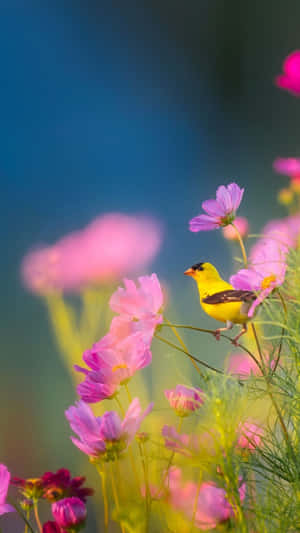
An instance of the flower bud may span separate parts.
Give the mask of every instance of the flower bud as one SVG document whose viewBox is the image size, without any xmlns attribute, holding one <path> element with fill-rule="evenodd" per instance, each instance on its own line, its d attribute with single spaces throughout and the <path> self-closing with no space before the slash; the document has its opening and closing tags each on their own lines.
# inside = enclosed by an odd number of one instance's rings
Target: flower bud
<svg viewBox="0 0 300 533">
<path fill-rule="evenodd" d="M 249 227 L 248 220 L 244 217 L 236 217 L 234 221 L 234 224 L 238 230 L 242 238 L 246 237 L 248 233 Z M 228 240 L 238 240 L 238 235 L 235 229 L 232 225 L 228 225 L 222 229 L 224 238 Z"/>
<path fill-rule="evenodd" d="M 57 523 L 52 521 L 47 521 L 43 526 L 43 528 L 42 533 L 62 533 L 60 528 Z"/>
<path fill-rule="evenodd" d="M 294 193 L 292 189 L 284 188 L 279 191 L 278 196 L 277 198 L 279 203 L 283 205 L 289 205 L 292 203 L 294 195 Z"/>
<path fill-rule="evenodd" d="M 85 505 L 79 498 L 75 497 L 71 497 L 69 498 L 65 498 L 56 502 L 51 505 L 52 513 L 55 520 L 59 527 L 65 529 L 74 529 L 79 530 L 84 524 L 86 517 L 87 513 Z"/>
<path fill-rule="evenodd" d="M 183 385 L 178 385 L 173 389 L 165 390 L 165 395 L 169 402 L 171 407 L 176 411 L 177 415 L 182 417 L 187 416 L 192 412 L 200 408 L 204 400 L 203 396 L 203 392 L 200 388 L 187 387 Z"/>
</svg>

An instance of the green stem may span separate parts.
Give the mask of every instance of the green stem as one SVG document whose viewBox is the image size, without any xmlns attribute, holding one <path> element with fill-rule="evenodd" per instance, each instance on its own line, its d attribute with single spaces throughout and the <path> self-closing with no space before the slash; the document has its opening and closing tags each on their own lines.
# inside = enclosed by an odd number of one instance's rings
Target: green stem
<svg viewBox="0 0 300 533">
<path fill-rule="evenodd" d="M 113 495 L 115 502 L 117 513 L 118 515 L 119 513 L 120 507 L 118 494 L 115 482 L 115 478 L 112 462 L 111 464 L 111 482 Z M 122 533 L 125 533 L 125 530 L 123 525 L 121 521 L 120 520 L 120 525 Z"/>
<path fill-rule="evenodd" d="M 145 447 L 142 446 L 141 443 L 138 443 L 141 459 L 144 476 L 145 488 L 145 492 L 146 514 L 146 527 L 145 529 L 146 533 L 149 531 L 149 526 L 151 507 L 151 495 L 149 485 L 148 466 L 146 461 L 145 460 L 145 452 L 144 454 Z"/>
<path fill-rule="evenodd" d="M 156 333 L 153 335 L 159 340 L 172 347 L 188 356 L 190 358 L 207 368 L 221 374 L 223 374 L 223 372 L 211 366 L 203 361 L 200 360 L 185 350 L 176 345 L 170 341 L 167 340 L 162 337 Z"/>
<path fill-rule="evenodd" d="M 232 226 L 235 230 L 238 238 L 242 253 L 243 259 L 245 266 L 246 267 L 247 267 L 248 259 L 247 261 L 247 256 L 245 248 L 243 241 L 243 240 L 240 233 L 238 229 L 233 222 L 231 224 Z"/>
<path fill-rule="evenodd" d="M 11 504 L 24 522 L 28 529 L 31 533 L 35 533 L 31 525 L 25 516 L 15 502 L 9 499 L 7 501 Z"/>
<path fill-rule="evenodd" d="M 181 337 L 172 323 L 165 317 L 165 320 L 170 327 L 172 331 L 178 340 L 182 347 L 187 353 L 188 351 L 188 350 L 186 346 Z M 203 374 L 196 363 L 193 358 L 190 358 L 191 362 L 192 363 L 196 370 L 203 379 L 204 376 Z"/>
<path fill-rule="evenodd" d="M 96 468 L 100 476 L 101 480 L 104 509 L 104 518 L 105 532 L 107 533 L 108 531 L 109 516 L 108 507 L 108 502 L 106 486 L 106 475 L 103 469 L 101 469 L 100 465 L 96 463 Z"/>
<path fill-rule="evenodd" d="M 38 503 L 36 502 L 35 501 L 33 506 L 35 519 L 40 533 L 42 533 L 42 525 L 39 517 L 38 510 Z"/>
</svg>

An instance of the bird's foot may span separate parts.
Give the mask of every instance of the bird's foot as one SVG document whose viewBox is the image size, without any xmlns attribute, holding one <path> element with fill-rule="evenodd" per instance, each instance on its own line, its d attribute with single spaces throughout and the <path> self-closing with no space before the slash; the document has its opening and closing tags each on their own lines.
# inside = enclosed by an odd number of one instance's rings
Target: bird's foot
<svg viewBox="0 0 300 533">
<path fill-rule="evenodd" d="M 221 333 L 220 329 L 216 329 L 218 330 L 215 330 L 214 335 L 217 341 L 221 340 L 220 339 L 220 335 Z"/>
</svg>

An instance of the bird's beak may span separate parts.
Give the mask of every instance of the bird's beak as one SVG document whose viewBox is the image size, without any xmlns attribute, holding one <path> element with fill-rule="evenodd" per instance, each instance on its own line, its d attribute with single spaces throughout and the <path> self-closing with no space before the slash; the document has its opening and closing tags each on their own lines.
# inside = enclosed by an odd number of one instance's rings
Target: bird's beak
<svg viewBox="0 0 300 533">
<path fill-rule="evenodd" d="M 194 270 L 191 268 L 189 268 L 183 273 L 188 276 L 193 276 L 194 274 Z"/>
</svg>

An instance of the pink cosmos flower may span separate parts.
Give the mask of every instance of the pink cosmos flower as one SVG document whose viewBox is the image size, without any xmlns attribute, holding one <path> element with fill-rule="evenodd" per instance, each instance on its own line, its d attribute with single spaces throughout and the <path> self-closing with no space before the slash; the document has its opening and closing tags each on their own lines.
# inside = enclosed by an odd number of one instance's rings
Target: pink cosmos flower
<svg viewBox="0 0 300 533">
<path fill-rule="evenodd" d="M 286 90 L 290 92 L 295 96 L 300 96 L 300 50 L 295 50 L 289 55 L 285 58 L 283 65 L 283 73 L 275 78 L 275 84 L 280 88 Z"/>
<path fill-rule="evenodd" d="M 248 220 L 244 217 L 236 217 L 234 223 L 240 234 L 243 239 L 247 236 L 249 229 L 249 225 Z M 238 238 L 237 233 L 235 229 L 232 225 L 228 225 L 222 228 L 222 230 L 224 238 L 228 240 L 238 240 Z"/>
<path fill-rule="evenodd" d="M 196 410 L 200 408 L 203 403 L 204 399 L 203 400 L 204 395 L 203 391 L 199 388 L 187 387 L 183 385 L 177 385 L 174 389 L 166 390 L 164 391 L 165 395 L 169 402 L 171 407 L 175 410 L 178 415 L 182 417 L 187 416 Z"/>
<path fill-rule="evenodd" d="M 53 503 L 51 507 L 52 513 L 58 526 L 64 529 L 76 529 L 76 532 L 83 527 L 86 519 L 87 513 L 86 507 L 82 500 L 76 497 L 68 497 L 70 498 L 65 498 Z"/>
<path fill-rule="evenodd" d="M 163 302 L 163 295 L 159 281 L 155 273 L 150 276 L 143 276 L 138 278 L 140 286 L 138 288 L 134 282 L 134 281 L 125 279 L 124 282 L 125 288 L 119 287 L 110 300 L 110 305 L 113 311 L 129 318 L 142 320 L 151 318 L 156 319 L 159 324 L 162 320 L 160 313 Z"/>
<path fill-rule="evenodd" d="M 165 446 L 170 449 L 183 455 L 189 457 L 191 457 L 199 452 L 200 444 L 200 436 L 184 434 L 183 433 L 179 434 L 176 429 L 172 426 L 164 425 L 162 429 L 162 434 L 165 440 Z"/>
<path fill-rule="evenodd" d="M 9 504 L 5 503 L 7 495 L 9 485 L 10 481 L 10 473 L 7 468 L 4 464 L 0 464 L 0 515 L 10 512 L 14 512 L 16 510 Z"/>
<path fill-rule="evenodd" d="M 137 332 L 124 338 L 117 338 L 113 334 L 109 334 L 97 343 L 91 349 L 84 352 L 83 359 L 89 368 L 88 369 L 75 365 L 76 370 L 85 374 L 85 380 L 77 386 L 77 391 L 82 400 L 88 403 L 94 403 L 113 396 L 118 392 L 120 386 L 127 383 L 134 374 L 139 370 L 149 365 L 152 359 L 152 355 L 148 343 L 146 343 L 142 332 Z"/>
<path fill-rule="evenodd" d="M 260 370 L 256 364 L 250 356 L 246 353 L 235 353 L 230 355 L 226 367 L 226 371 L 230 374 L 237 375 L 241 379 L 246 379 L 251 375 L 259 375 L 261 374 Z"/>
<path fill-rule="evenodd" d="M 134 398 L 129 407 L 123 421 L 115 411 L 106 412 L 102 417 L 96 417 L 91 410 L 89 406 L 82 401 L 78 401 L 75 406 L 71 406 L 65 413 L 68 420 L 73 431 L 78 435 L 79 439 L 71 437 L 72 442 L 82 451 L 91 457 L 102 459 L 106 461 L 114 460 L 117 457 L 125 450 L 132 441 L 143 420 L 154 407 L 152 402 L 142 414 L 140 403 L 138 398 Z"/>
<path fill-rule="evenodd" d="M 253 423 L 247 422 L 240 426 L 238 432 L 239 434 L 237 444 L 239 448 L 246 449 L 250 451 L 254 450 L 261 445 L 261 443 L 263 432 L 262 428 Z"/>
<path fill-rule="evenodd" d="M 194 232 L 211 230 L 231 224 L 235 218 L 235 215 L 243 197 L 244 189 L 241 189 L 236 183 L 232 183 L 227 186 L 221 185 L 223 186 L 218 187 L 216 194 L 216 200 L 211 199 L 203 202 L 202 207 L 207 214 L 202 214 L 193 218 L 190 222 L 190 231 Z"/>
<path fill-rule="evenodd" d="M 214 482 L 203 482 L 200 487 L 195 483 L 191 481 L 183 483 L 180 469 L 176 468 L 170 472 L 169 489 L 169 503 L 176 509 L 184 513 L 190 521 L 194 519 L 195 526 L 202 530 L 208 530 L 216 528 L 218 524 L 224 522 L 234 515 L 233 509 L 227 499 L 225 490 L 219 487 Z M 239 489 L 241 502 L 245 497 L 245 488 L 243 484 Z M 196 505 L 196 513 L 195 510 L 195 503 Z"/>
<path fill-rule="evenodd" d="M 248 316 L 252 317 L 256 309 L 273 290 L 284 282 L 285 274 L 287 266 L 286 261 L 286 257 L 287 249 L 286 245 L 281 245 L 277 242 L 273 240 L 259 243 L 253 251 L 250 257 L 250 268 L 246 269 L 242 269 L 235 275 L 231 276 L 230 282 L 235 289 L 248 290 L 253 290 L 259 294 L 249 309 Z"/>
<path fill-rule="evenodd" d="M 24 257 L 21 268 L 22 276 L 25 286 L 34 292 L 42 294 L 54 290 L 76 291 L 89 284 L 98 283 L 112 283 L 130 273 L 136 272 L 145 267 L 155 256 L 161 244 L 161 231 L 155 220 L 149 218 L 129 216 L 117 213 L 111 213 L 97 218 L 81 231 L 74 232 L 64 237 L 52 246 L 43 246 L 29 253 Z"/>
<path fill-rule="evenodd" d="M 291 181 L 299 182 L 300 180 L 300 158 L 277 158 L 273 163 L 273 167 L 275 171 L 281 174 L 288 176 L 293 180 Z"/>
</svg>

